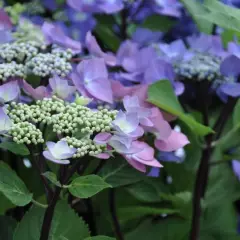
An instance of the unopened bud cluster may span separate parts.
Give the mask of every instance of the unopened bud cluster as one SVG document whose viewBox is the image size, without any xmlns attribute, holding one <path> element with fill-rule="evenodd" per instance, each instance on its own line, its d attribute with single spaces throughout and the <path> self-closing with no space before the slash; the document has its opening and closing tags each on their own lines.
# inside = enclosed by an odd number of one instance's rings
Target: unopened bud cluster
<svg viewBox="0 0 240 240">
<path fill-rule="evenodd" d="M 62 77 L 64 77 L 69 74 L 69 73 L 72 69 L 72 65 L 68 62 L 69 56 L 68 52 L 67 54 L 66 52 L 66 58 L 63 53 L 55 51 L 56 52 L 50 53 L 40 53 L 38 54 L 29 61 L 27 62 L 26 66 L 28 70 L 29 73 L 39 76 L 43 77 L 52 76 L 50 75 L 56 74 Z"/>
<path fill-rule="evenodd" d="M 4 61 L 9 62 L 14 61 L 20 62 L 24 63 L 23 62 L 27 61 L 33 57 L 36 56 L 39 51 L 37 47 L 35 42 L 23 42 L 21 43 L 16 42 L 12 43 L 8 43 L 0 45 L 0 56 Z"/>
<path fill-rule="evenodd" d="M 98 145 L 94 143 L 94 141 L 89 138 L 78 139 L 74 137 L 69 137 L 68 135 L 65 139 L 70 147 L 73 147 L 77 149 L 77 151 L 73 156 L 73 158 L 79 158 L 84 156 L 88 154 L 92 156 L 97 155 L 106 151 L 106 145 Z"/>
<path fill-rule="evenodd" d="M 17 64 L 17 63 L 13 61 L 9 63 L 1 63 L 0 66 L 0 80 L 5 81 L 6 81 L 10 78 L 18 78 L 16 77 L 24 78 L 26 73 L 26 70 L 23 64 Z"/>
<path fill-rule="evenodd" d="M 12 102 L 8 106 L 6 111 L 13 123 L 13 127 L 9 134 L 13 136 L 13 141 L 18 143 L 35 144 L 41 143 L 44 141 L 42 132 L 37 128 L 46 124 L 52 127 L 53 132 L 55 132 L 57 137 L 62 136 L 69 144 L 69 145 L 78 149 L 74 156 L 75 158 L 83 156 L 87 154 L 94 155 L 101 153 L 106 149 L 106 145 L 96 145 L 92 139 L 95 134 L 102 132 L 110 132 L 112 129 L 112 121 L 116 118 L 117 112 L 116 110 L 101 109 L 102 110 L 93 110 L 89 108 L 72 103 L 65 102 L 55 96 L 51 98 L 46 98 L 42 100 L 38 100 L 35 104 L 30 105 Z"/>
<path fill-rule="evenodd" d="M 196 53 L 195 55 L 190 61 L 177 63 L 175 65 L 175 71 L 178 76 L 180 80 L 190 80 L 198 82 L 203 81 L 208 81 L 213 82 L 216 80 L 220 83 L 227 82 L 228 80 L 227 78 L 221 75 L 220 70 L 221 58 L 207 53 Z"/>
<path fill-rule="evenodd" d="M 64 77 L 69 74 L 72 69 L 70 61 L 73 55 L 72 51 L 70 49 L 66 50 L 60 48 L 54 45 L 48 53 L 45 45 L 39 46 L 39 43 L 32 41 L 27 41 L 25 42 L 17 42 L 1 44 L 0 47 L 0 80 L 5 81 L 11 78 L 17 78 L 15 77 L 25 78 L 27 74 L 36 75 L 42 77 L 50 77 L 55 74 Z"/>
<path fill-rule="evenodd" d="M 42 133 L 39 129 L 37 129 L 35 125 L 29 122 L 19 122 L 21 123 L 14 124 L 12 128 L 9 133 L 9 134 L 13 136 L 13 141 L 19 144 L 23 143 L 28 144 L 33 144 L 44 143 L 44 141 Z"/>
</svg>

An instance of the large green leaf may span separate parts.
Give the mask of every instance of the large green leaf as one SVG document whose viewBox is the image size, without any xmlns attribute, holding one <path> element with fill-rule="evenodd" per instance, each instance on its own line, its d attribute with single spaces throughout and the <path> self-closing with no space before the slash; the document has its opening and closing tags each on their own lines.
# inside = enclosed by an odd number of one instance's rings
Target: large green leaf
<svg viewBox="0 0 240 240">
<path fill-rule="evenodd" d="M 27 147 L 23 144 L 18 144 L 14 142 L 4 142 L 0 143 L 0 148 L 7 150 L 17 155 L 26 156 L 30 154 L 30 153 Z"/>
<path fill-rule="evenodd" d="M 174 25 L 175 21 L 171 20 L 169 17 L 158 15 L 149 15 L 151 16 L 147 17 L 142 25 L 142 27 L 152 29 L 150 30 L 156 31 L 160 31 L 165 32 L 169 30 Z"/>
<path fill-rule="evenodd" d="M 209 34 L 211 34 L 213 26 L 213 25 L 209 23 L 209 22 L 198 17 L 206 14 L 206 10 L 202 5 L 202 4 L 194 0 L 181 0 L 181 1 L 189 12 L 191 16 L 192 16 L 196 23 L 200 31 Z"/>
<path fill-rule="evenodd" d="M 14 204 L 18 206 L 23 206 L 29 203 L 32 199 L 32 194 L 29 192 L 24 183 L 16 174 L 13 170 L 11 170 L 9 166 L 3 162 L 0 162 L 0 191 Z"/>
<path fill-rule="evenodd" d="M 205 9 L 205 13 L 197 13 L 197 17 L 210 23 L 213 23 L 223 28 L 233 30 L 237 32 L 240 32 L 240 20 L 239 22 L 240 14 L 240 10 L 236 8 L 231 7 L 224 4 L 219 1 L 215 0 L 205 0 L 204 5 Z"/>
<path fill-rule="evenodd" d="M 169 240 L 186 240 L 190 229 L 190 222 L 188 221 L 177 218 L 167 218 L 155 222 L 150 220 L 145 221 L 140 224 L 135 230 L 130 233 L 126 235 L 126 240 L 144 240 L 148 239 Z"/>
<path fill-rule="evenodd" d="M 4 215 L 7 210 L 14 207 L 16 206 L 7 198 L 6 198 L 4 194 L 0 193 L 0 215 Z"/>
<path fill-rule="evenodd" d="M 104 180 L 105 181 L 113 187 L 118 187 L 130 184 L 135 183 L 141 180 L 146 176 L 129 165 L 126 160 L 121 157 L 117 157 L 117 158 L 110 159 L 104 166 L 99 173 L 99 174 Z"/>
<path fill-rule="evenodd" d="M 135 219 L 140 219 L 141 217 L 148 216 L 158 216 L 162 214 L 166 214 L 169 215 L 174 214 L 178 214 L 180 211 L 176 209 L 170 208 L 145 206 L 130 206 L 128 207 L 118 208 L 118 216 L 121 221 L 127 221 Z"/>
<path fill-rule="evenodd" d="M 104 179 L 96 175 L 86 175 L 88 176 L 84 176 L 76 178 L 73 180 L 69 188 L 69 190 L 71 193 L 73 195 L 80 198 L 88 198 L 93 196 L 104 189 L 109 188 L 112 186 L 110 185 L 104 181 Z"/>
<path fill-rule="evenodd" d="M 238 125 L 240 122 L 240 99 L 239 99 L 236 104 L 234 109 L 233 116 L 233 122 L 234 126 Z"/>
<path fill-rule="evenodd" d="M 133 196 L 140 201 L 145 202 L 153 203 L 162 201 L 160 196 L 162 192 L 163 193 L 169 192 L 167 190 L 167 186 L 159 179 L 145 178 L 143 181 L 132 184 L 126 187 L 126 190 Z"/>
<path fill-rule="evenodd" d="M 105 236 L 97 236 L 93 237 L 90 237 L 84 240 L 115 240 L 115 238 L 113 238 Z"/>
<path fill-rule="evenodd" d="M 44 213 L 44 209 L 36 206 L 33 206 L 25 215 L 21 221 L 16 228 L 14 232 L 13 240 L 23 240 L 21 239 L 28 240 L 39 240 L 40 238 L 40 233 L 43 219 Z"/>
<path fill-rule="evenodd" d="M 209 127 L 207 127 L 199 123 L 193 118 L 185 113 L 176 96 L 171 85 L 170 81 L 166 80 L 161 80 L 151 85 L 148 90 L 148 101 L 153 104 L 170 113 L 179 117 L 179 119 L 186 123 L 197 135 L 204 136 L 210 133 L 213 133 L 213 130 Z"/>
<path fill-rule="evenodd" d="M 13 233 L 16 226 L 16 221 L 10 217 L 4 216 L 0 216 L 0 239 L 5 240 L 13 240 Z"/>
<path fill-rule="evenodd" d="M 64 201 L 60 201 L 57 205 L 55 210 L 50 233 L 49 240 L 53 240 L 57 239 L 62 240 L 76 240 L 76 235 L 78 240 L 83 240 L 91 236 L 90 235 L 87 226 L 84 222 Z M 26 214 L 23 219 L 18 225 L 15 231 L 13 240 L 40 240 L 40 234 L 44 213 L 44 209 L 34 206 Z"/>
</svg>

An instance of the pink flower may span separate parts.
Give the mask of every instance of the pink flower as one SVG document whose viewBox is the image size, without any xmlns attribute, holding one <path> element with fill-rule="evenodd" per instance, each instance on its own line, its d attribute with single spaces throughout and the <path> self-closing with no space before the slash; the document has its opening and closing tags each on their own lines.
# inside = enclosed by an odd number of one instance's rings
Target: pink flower
<svg viewBox="0 0 240 240">
<path fill-rule="evenodd" d="M 26 94 L 30 95 L 33 99 L 37 100 L 41 100 L 46 97 L 50 97 L 51 95 L 49 90 L 44 86 L 40 86 L 36 88 L 34 88 L 28 83 L 24 80 L 21 80 L 21 86 Z"/>
<path fill-rule="evenodd" d="M 174 151 L 185 146 L 185 145 L 189 144 L 189 140 L 188 139 L 184 134 L 177 132 L 173 130 L 172 131 L 170 135 L 167 139 L 155 139 L 155 141 L 154 143 L 156 148 L 162 151 L 169 152 Z"/>
<path fill-rule="evenodd" d="M 162 167 L 162 166 L 154 157 L 154 149 L 147 144 L 147 143 L 140 141 L 135 141 L 131 144 L 136 148 L 141 149 L 141 151 L 131 154 L 124 155 L 124 156 L 129 163 L 131 165 L 138 170 L 142 172 L 146 172 L 146 164 L 147 166 L 158 167 Z"/>
</svg>

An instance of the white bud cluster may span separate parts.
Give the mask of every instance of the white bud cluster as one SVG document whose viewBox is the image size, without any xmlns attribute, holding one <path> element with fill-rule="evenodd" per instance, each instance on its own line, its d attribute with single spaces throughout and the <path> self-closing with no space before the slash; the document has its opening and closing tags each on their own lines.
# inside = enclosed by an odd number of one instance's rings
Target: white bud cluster
<svg viewBox="0 0 240 240">
<path fill-rule="evenodd" d="M 17 77 L 24 78 L 26 73 L 25 70 L 25 68 L 23 64 L 17 64 L 17 63 L 13 61 L 9 63 L 1 63 L 0 66 L 0 80 L 5 81 L 7 81 L 8 78 L 13 78 Z"/>
<path fill-rule="evenodd" d="M 79 158 L 84 156 L 88 154 L 92 156 L 97 155 L 106 151 L 106 145 L 98 145 L 93 142 L 94 141 L 89 138 L 85 138 L 80 140 L 74 137 L 71 137 L 67 136 L 67 137 L 63 139 L 66 140 L 69 146 L 77 149 L 77 151 L 73 156 L 73 158 Z"/>
<path fill-rule="evenodd" d="M 183 61 L 175 64 L 174 69 L 180 80 L 188 80 L 200 82 L 201 81 L 207 81 L 214 82 L 217 80 L 218 84 L 225 82 L 228 82 L 228 79 L 221 74 L 220 71 L 221 58 L 207 53 L 196 52 L 192 59 L 188 61 Z"/>
<path fill-rule="evenodd" d="M 26 104 L 21 103 L 11 102 L 7 109 L 7 113 L 13 122 L 14 123 L 20 123 L 25 121 L 29 121 L 32 117 L 32 112 L 30 110 L 30 106 Z"/>
<path fill-rule="evenodd" d="M 102 110 L 93 110 L 84 106 L 78 105 L 75 103 L 71 103 L 65 102 L 55 96 L 51 98 L 46 98 L 42 100 L 38 100 L 36 104 L 28 105 L 27 104 L 11 102 L 6 111 L 14 125 L 10 133 L 13 137 L 13 140 L 18 143 L 35 144 L 42 143 L 43 139 L 41 131 L 35 126 L 44 126 L 41 124 L 46 124 L 52 126 L 53 131 L 59 136 L 63 136 L 68 141 L 69 145 L 78 149 L 74 157 L 76 158 L 81 157 L 87 154 L 96 155 L 105 151 L 107 146 L 95 144 L 91 138 L 96 134 L 102 132 L 110 132 L 112 127 L 112 121 L 116 118 L 117 112 L 116 110 L 101 109 Z"/>
<path fill-rule="evenodd" d="M 14 124 L 12 128 L 9 133 L 9 134 L 13 136 L 13 141 L 19 144 L 24 143 L 29 145 L 30 144 L 34 144 L 36 145 L 40 143 L 44 143 L 44 141 L 42 133 L 39 129 L 36 128 L 36 126 L 29 122 L 19 122 L 21 123 Z"/>
<path fill-rule="evenodd" d="M 82 135 L 92 134 L 95 132 L 106 132 L 111 130 L 111 122 L 115 119 L 117 111 L 110 111 L 106 109 L 103 109 L 99 111 L 94 111 L 86 107 L 79 105 L 75 103 L 70 103 L 72 104 L 67 105 L 64 112 L 57 114 L 52 117 L 53 131 L 59 134 L 66 133 L 66 134 L 73 133 L 71 134 L 77 133 L 80 129 Z"/>
<path fill-rule="evenodd" d="M 28 73 L 36 75 L 42 77 L 53 76 L 51 75 L 56 74 L 62 77 L 64 77 L 69 74 L 69 73 L 72 69 L 72 65 L 68 62 L 66 58 L 60 57 L 59 58 L 59 54 L 51 53 L 39 53 L 29 61 L 26 64 L 26 68 L 27 66 Z"/>
<path fill-rule="evenodd" d="M 4 60 L 8 62 L 15 60 L 18 62 L 24 62 L 25 60 L 27 61 L 33 57 L 36 56 L 39 51 L 37 47 L 35 42 L 23 42 L 21 43 L 16 42 L 12 43 L 0 44 L 0 57 Z"/>
<path fill-rule="evenodd" d="M 53 47 L 51 53 L 61 58 L 63 58 L 67 60 L 69 60 L 73 57 L 73 53 L 71 49 L 65 49 L 67 50 L 58 47 L 58 46 L 53 45 Z"/>
</svg>

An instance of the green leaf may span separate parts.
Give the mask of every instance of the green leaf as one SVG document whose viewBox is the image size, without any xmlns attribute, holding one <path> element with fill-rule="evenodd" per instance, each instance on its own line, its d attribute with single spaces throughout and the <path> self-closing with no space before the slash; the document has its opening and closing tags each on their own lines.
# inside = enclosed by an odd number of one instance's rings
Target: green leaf
<svg viewBox="0 0 240 240">
<path fill-rule="evenodd" d="M 240 122 L 240 99 L 239 99 L 236 104 L 234 108 L 233 117 L 233 125 L 235 126 L 239 124 Z"/>
<path fill-rule="evenodd" d="M 29 192 L 24 183 L 16 174 L 15 172 L 10 169 L 8 165 L 3 162 L 0 162 L 0 191 L 14 204 L 18 206 L 24 206 L 28 204 L 32 199 L 32 194 Z"/>
<path fill-rule="evenodd" d="M 174 218 L 168 218 L 164 219 L 154 222 L 151 220 L 147 220 L 141 223 L 138 227 L 128 234 L 127 234 L 125 239 L 128 240 L 144 240 L 148 239 L 151 240 L 155 239 L 160 240 L 184 240 L 188 239 L 188 234 L 190 230 L 190 222 L 188 221 L 172 217 Z"/>
<path fill-rule="evenodd" d="M 33 206 L 24 216 L 20 223 L 17 226 L 14 232 L 13 240 L 39 240 L 40 238 L 40 233 L 44 215 L 44 209 L 36 206 Z"/>
<path fill-rule="evenodd" d="M 121 157 L 116 157 L 118 158 L 111 159 L 108 161 L 100 171 L 99 174 L 105 181 L 113 187 L 118 187 L 138 182 L 144 178 L 146 176 L 135 169 L 128 164 L 126 160 Z"/>
<path fill-rule="evenodd" d="M 87 226 L 81 218 L 77 216 L 77 214 L 72 210 L 68 204 L 63 201 L 59 201 L 54 212 L 51 229 L 49 237 L 49 240 L 53 240 L 57 239 L 62 240 L 76 240 L 76 235 L 78 240 L 83 240 L 90 237 L 89 231 Z M 39 207 L 33 206 L 25 215 L 21 222 L 18 225 L 15 231 L 13 240 L 39 240 L 44 213 L 44 209 Z"/>
<path fill-rule="evenodd" d="M 88 176 L 79 177 L 74 179 L 71 184 L 69 188 L 69 190 L 71 193 L 73 195 L 80 198 L 88 198 L 93 196 L 104 189 L 109 188 L 112 186 L 110 185 L 104 181 L 104 179 L 96 175 L 86 175 Z"/>
<path fill-rule="evenodd" d="M 205 0 L 204 5 L 205 9 L 206 9 L 205 13 L 198 13 L 197 16 L 199 18 L 215 24 L 223 28 L 228 29 L 235 31 L 240 32 L 240 24 L 239 20 L 240 16 L 240 11 L 239 9 L 228 6 L 218 1 L 214 0 Z"/>
<path fill-rule="evenodd" d="M 158 179 L 149 179 L 147 178 L 143 180 L 143 181 L 132 184 L 126 187 L 126 190 L 133 196 L 140 201 L 152 203 L 159 202 L 161 201 L 161 196 L 160 198 L 161 193 L 166 192 L 167 188 L 165 184 L 163 183 Z"/>
<path fill-rule="evenodd" d="M 14 207 L 16 206 L 7 198 L 1 193 L 0 194 L 0 215 L 4 215 L 7 210 Z"/>
<path fill-rule="evenodd" d="M 169 215 L 174 214 L 178 214 L 179 212 L 180 211 L 176 209 L 156 207 L 146 206 L 128 206 L 130 207 L 118 208 L 118 216 L 121 221 L 128 220 L 138 219 L 145 216 L 158 216 L 162 214 L 166 214 Z"/>
<path fill-rule="evenodd" d="M 181 0 L 181 1 L 189 12 L 191 16 L 192 16 L 198 27 L 200 31 L 209 34 L 211 34 L 213 27 L 214 26 L 207 21 L 200 18 L 199 16 L 206 14 L 206 10 L 201 3 L 198 2 L 194 0 Z"/>
<path fill-rule="evenodd" d="M 224 46 L 225 47 L 227 48 L 228 43 L 235 40 L 236 36 L 239 40 L 240 36 L 240 32 L 237 32 L 233 30 L 226 29 L 221 35 L 221 36 Z"/>
<path fill-rule="evenodd" d="M 27 147 L 23 144 L 18 144 L 14 142 L 4 142 L 0 143 L 0 148 L 7 150 L 17 155 L 26 156 L 30 154 L 30 153 Z"/>
<path fill-rule="evenodd" d="M 16 226 L 16 221 L 13 219 L 9 217 L 5 216 L 0 216 L 0 239 L 5 240 L 12 240 L 13 238 L 13 233 Z"/>
<path fill-rule="evenodd" d="M 198 135 L 203 136 L 204 136 L 210 133 L 213 133 L 213 130 L 209 127 L 207 127 L 197 122 L 195 119 L 188 115 L 184 113 L 183 109 L 174 93 L 173 89 L 169 80 L 161 80 L 151 85 L 148 90 L 148 101 L 151 103 L 168 112 L 179 117 L 179 119 L 186 123 L 192 130 L 192 131 Z"/>
<path fill-rule="evenodd" d="M 171 28 L 175 23 L 176 22 L 172 20 L 168 17 L 159 15 L 149 15 L 151 16 L 147 17 L 141 27 L 146 28 L 148 28 L 154 31 L 159 31 L 166 32 L 171 29 Z"/>
<path fill-rule="evenodd" d="M 90 237 L 90 233 L 89 232 L 88 227 L 85 223 L 74 211 L 66 202 L 62 201 L 59 201 L 57 205 L 55 210 L 51 229 L 50 236 L 50 240 L 60 239 L 63 240 L 76 240 L 76 235 L 78 240 L 83 240 L 88 237 Z"/>
<path fill-rule="evenodd" d="M 57 177 L 55 173 L 51 172 L 46 172 L 42 174 L 42 175 L 55 185 L 59 187 L 61 187 L 61 183 L 57 180 Z"/>
<path fill-rule="evenodd" d="M 121 43 L 120 40 L 114 33 L 109 26 L 108 26 L 104 24 L 100 24 L 100 23 L 96 26 L 95 31 L 98 37 L 103 43 L 107 45 L 107 46 L 111 51 L 116 52 L 118 49 Z"/>
<path fill-rule="evenodd" d="M 87 240 L 115 240 L 117 239 L 105 236 L 94 236 L 96 237 L 91 237 L 84 239 Z"/>
</svg>

